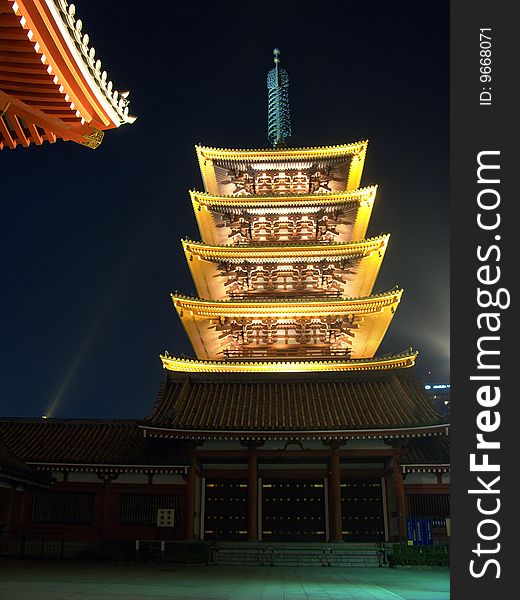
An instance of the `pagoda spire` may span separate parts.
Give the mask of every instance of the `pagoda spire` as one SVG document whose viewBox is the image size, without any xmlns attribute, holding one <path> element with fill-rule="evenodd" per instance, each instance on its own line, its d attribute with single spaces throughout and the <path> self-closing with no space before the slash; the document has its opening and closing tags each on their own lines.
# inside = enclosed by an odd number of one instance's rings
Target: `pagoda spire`
<svg viewBox="0 0 520 600">
<path fill-rule="evenodd" d="M 276 48 L 273 50 L 275 66 L 268 73 L 267 77 L 268 99 L 268 139 L 275 148 L 281 147 L 285 147 L 287 141 L 291 136 L 291 132 L 290 111 L 288 89 L 289 85 L 289 79 L 287 71 L 279 66 L 280 60 L 280 50 Z"/>
</svg>

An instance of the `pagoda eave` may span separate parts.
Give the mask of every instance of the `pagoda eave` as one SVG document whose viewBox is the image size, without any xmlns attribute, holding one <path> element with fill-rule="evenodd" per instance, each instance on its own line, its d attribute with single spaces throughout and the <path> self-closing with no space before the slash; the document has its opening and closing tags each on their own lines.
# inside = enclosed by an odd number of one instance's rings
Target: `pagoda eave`
<svg viewBox="0 0 520 600">
<path fill-rule="evenodd" d="M 229 149 L 197 145 L 195 146 L 198 158 L 201 160 L 212 160 L 216 159 L 231 160 L 287 160 L 294 161 L 300 159 L 306 159 L 320 157 L 324 157 L 329 158 L 348 155 L 366 151 L 369 140 L 360 140 L 360 141 L 344 144 L 321 146 L 295 147 L 289 148 L 284 147 L 278 148 L 248 149 Z"/>
<path fill-rule="evenodd" d="M 317 261 L 325 259 L 330 260 L 336 257 L 342 258 L 367 256 L 374 252 L 385 252 L 390 235 L 387 234 L 349 243 L 334 243 L 326 245 L 315 244 L 311 242 L 296 244 L 285 243 L 276 245 L 244 246 L 212 245 L 190 240 L 181 240 L 187 257 L 190 261 L 192 255 L 200 260 L 215 261 L 227 261 L 236 263 L 241 261 L 258 262 L 270 261 L 285 262 L 301 259 Z"/>
<path fill-rule="evenodd" d="M 329 205 L 337 205 L 349 202 L 360 203 L 374 202 L 378 186 L 372 185 L 339 192 L 302 194 L 283 194 L 271 195 L 267 194 L 257 195 L 228 195 L 194 190 L 190 190 L 190 197 L 197 206 L 236 208 L 237 212 L 249 208 L 255 208 L 260 209 L 292 206 Z"/>
<path fill-rule="evenodd" d="M 201 373 L 293 373 L 315 372 L 317 373 L 338 372 L 371 371 L 384 371 L 394 369 L 410 368 L 414 366 L 418 353 L 411 351 L 406 353 L 370 359 L 330 360 L 322 360 L 304 361 L 300 360 L 288 361 L 218 361 L 189 359 L 170 356 L 166 354 L 160 356 L 164 369 L 174 372 Z"/>
<path fill-rule="evenodd" d="M 332 299 L 314 298 L 310 299 L 298 298 L 293 298 L 286 300 L 272 300 L 240 301 L 204 299 L 181 295 L 171 294 L 172 300 L 181 317 L 186 310 L 191 316 L 198 315 L 210 318 L 247 316 L 248 317 L 262 316 L 281 317 L 301 316 L 310 317 L 326 316 L 367 315 L 380 312 L 387 308 L 395 311 L 402 297 L 403 289 L 395 289 L 387 292 L 360 298 L 342 298 Z"/>
<path fill-rule="evenodd" d="M 258 150 L 246 150 L 224 149 L 196 146 L 197 155 L 205 189 L 211 193 L 218 193 L 227 188 L 232 184 L 226 176 L 230 170 L 246 172 L 267 170 L 275 168 L 280 170 L 289 168 L 305 170 L 316 165 L 334 165 L 341 173 L 341 183 L 333 183 L 336 190 L 343 189 L 352 190 L 358 187 L 361 179 L 368 142 L 364 140 L 350 144 L 321 147 L 295 148 L 273 148 Z"/>
</svg>

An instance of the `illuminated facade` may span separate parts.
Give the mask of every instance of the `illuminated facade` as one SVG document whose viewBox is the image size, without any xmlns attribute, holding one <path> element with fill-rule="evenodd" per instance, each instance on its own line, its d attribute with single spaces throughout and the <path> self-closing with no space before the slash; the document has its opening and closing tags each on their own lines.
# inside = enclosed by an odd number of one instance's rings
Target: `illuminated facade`
<svg viewBox="0 0 520 600">
<path fill-rule="evenodd" d="M 202 241 L 183 240 L 183 248 L 199 297 L 172 294 L 173 303 L 192 345 L 195 358 L 161 355 L 167 375 L 155 407 L 143 427 L 147 437 L 182 440 L 191 458 L 187 489 L 187 538 L 210 540 L 288 541 L 378 541 L 403 536 L 409 502 L 404 491 L 407 452 L 411 456 L 410 440 L 416 437 L 418 445 L 442 445 L 449 427 L 428 403 L 421 386 L 410 373 L 418 354 L 410 349 L 399 354 L 378 356 L 378 349 L 402 298 L 401 288 L 375 294 L 374 287 L 389 241 L 389 235 L 367 238 L 367 230 L 376 198 L 376 186 L 360 187 L 368 141 L 326 147 L 292 148 L 285 146 L 291 132 L 288 110 L 288 75 L 279 69 L 279 52 L 275 50 L 275 68 L 269 72 L 269 138 L 275 148 L 262 150 L 234 150 L 196 146 L 204 190 L 189 192 Z M 447 491 L 446 474 L 426 468 L 439 493 Z M 273 89 L 277 76 L 281 88 Z"/>
<path fill-rule="evenodd" d="M 13 531 L 45 533 L 49 527 L 73 543 L 125 541 L 133 554 L 135 540 L 189 540 L 224 548 L 228 541 L 258 548 L 257 559 L 262 562 L 266 542 L 367 542 L 377 563 L 373 542 L 406 539 L 407 516 L 429 518 L 436 538 L 445 542 L 449 500 L 449 424 L 431 405 L 420 382 L 414 376 L 415 350 L 382 355 L 377 352 L 400 302 L 403 290 L 374 291 L 390 235 L 366 236 L 376 197 L 376 186 L 360 187 L 367 142 L 312 148 L 287 148 L 291 128 L 288 112 L 288 73 L 279 74 L 279 52 L 269 76 L 269 138 L 275 147 L 263 150 L 228 150 L 196 146 L 204 190 L 189 192 L 202 241 L 183 240 L 182 245 L 199 296 L 172 295 L 173 304 L 195 351 L 192 358 L 165 353 L 161 356 L 165 377 L 151 412 L 142 420 L 0 419 L 0 438 L 4 440 L 6 469 L 19 469 L 10 456 L 26 463 L 21 477 L 54 476 L 52 486 L 46 479 L 21 502 L 17 488 L 4 493 L 4 518 Z M 159 511 L 171 511 L 171 523 L 166 527 L 156 519 Z"/>
<path fill-rule="evenodd" d="M 308 369 L 301 359 L 372 359 L 390 323 L 401 298 L 401 289 L 371 296 L 372 290 L 387 247 L 389 235 L 364 240 L 377 188 L 359 188 L 367 141 L 328 148 L 279 149 L 260 151 L 233 151 L 198 147 L 197 151 L 206 193 L 191 192 L 191 197 L 203 243 L 184 241 L 184 249 L 200 298 L 195 299 L 174 295 L 172 299 L 199 360 L 223 361 L 251 359 L 296 360 L 304 372 Z M 163 355 L 164 367 L 175 370 L 175 359 Z M 270 370 L 295 370 L 280 363 L 272 366 Z M 241 370 L 258 369 L 243 362 Z"/>
</svg>

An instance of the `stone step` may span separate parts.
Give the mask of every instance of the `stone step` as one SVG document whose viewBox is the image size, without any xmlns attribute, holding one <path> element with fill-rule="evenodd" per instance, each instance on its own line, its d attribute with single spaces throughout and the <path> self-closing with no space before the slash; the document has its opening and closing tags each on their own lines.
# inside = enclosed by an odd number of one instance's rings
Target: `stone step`
<svg viewBox="0 0 520 600">
<path fill-rule="evenodd" d="M 326 544 L 281 544 L 221 543 L 216 546 L 214 553 L 214 562 L 219 565 L 266 566 L 334 566 L 357 567 L 377 567 L 379 563 L 378 551 L 374 544 L 353 544 L 333 546 Z"/>
</svg>

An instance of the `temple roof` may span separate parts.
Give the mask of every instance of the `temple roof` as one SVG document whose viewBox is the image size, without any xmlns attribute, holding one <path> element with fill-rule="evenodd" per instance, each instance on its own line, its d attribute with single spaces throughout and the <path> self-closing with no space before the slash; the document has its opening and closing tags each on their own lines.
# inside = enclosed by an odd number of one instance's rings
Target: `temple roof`
<svg viewBox="0 0 520 600">
<path fill-rule="evenodd" d="M 406 352 L 367 359 L 319 360 L 296 360 L 278 361 L 274 360 L 264 361 L 259 360 L 251 361 L 244 360 L 236 361 L 209 361 L 183 358 L 170 356 L 167 352 L 160 357 L 164 368 L 172 372 L 203 373 L 302 373 L 376 371 L 407 368 L 413 367 L 418 353 L 411 350 Z"/>
<path fill-rule="evenodd" d="M 33 487 L 47 486 L 51 483 L 51 479 L 46 475 L 41 474 L 32 467 L 28 465 L 12 452 L 8 446 L 4 442 L 0 435 L 0 480 L 4 480 L 11 484 Z"/>
<path fill-rule="evenodd" d="M 161 388 L 155 405 L 144 426 L 148 435 L 194 438 L 214 437 L 256 439 L 273 437 L 318 438 L 350 437 L 359 438 L 388 437 L 414 437 L 445 432 L 448 426 L 430 404 L 422 386 L 416 379 L 393 372 L 375 377 L 367 374 L 348 378 L 333 378 L 329 376 L 317 376 L 312 379 L 288 378 L 281 380 L 275 377 L 256 381 L 241 380 L 168 377 Z"/>
<path fill-rule="evenodd" d="M 156 402 L 148 418 L 143 421 L 124 420 L 0 418 L 0 435 L 9 441 L 9 446 L 0 440 L 0 477 L 12 483 L 33 486 L 48 485 L 52 480 L 41 471 L 91 471 L 97 473 L 140 472 L 185 472 L 189 457 L 181 442 L 158 438 L 229 438 L 244 439 L 289 438 L 293 439 L 400 438 L 408 438 L 401 461 L 404 472 L 449 470 L 449 439 L 446 433 L 448 425 L 439 421 L 439 416 L 421 397 L 421 385 L 394 375 L 384 380 L 370 382 L 365 376 L 354 386 L 345 381 L 330 380 L 327 386 L 321 381 L 268 381 L 260 382 L 169 380 L 162 385 Z M 367 414 L 379 419 L 367 429 Z M 324 410 L 325 402 L 332 408 L 332 414 L 328 415 Z M 410 422 L 408 428 L 396 425 L 404 420 Z M 302 409 L 294 397 L 299 393 L 302 399 Z M 365 413 L 364 403 L 368 403 L 369 412 Z"/>
<path fill-rule="evenodd" d="M 272 286 L 275 293 L 280 293 L 280 287 L 286 286 L 293 295 L 298 293 L 298 288 L 291 287 L 291 269 L 297 269 L 296 275 L 304 279 L 299 287 L 313 293 L 328 295 L 327 284 L 335 296 L 352 297 L 364 297 L 371 294 L 388 244 L 389 235 L 351 243 L 321 245 L 313 243 L 269 246 L 212 246 L 183 239 L 184 250 L 199 297 L 220 300 L 228 298 L 235 288 L 240 289 L 244 286 L 242 279 L 247 277 L 247 284 L 250 289 L 254 283 L 253 278 L 258 274 L 260 295 L 266 286 L 262 284 L 262 272 L 255 271 L 259 266 L 264 269 L 271 264 L 276 270 Z M 277 286 L 277 280 L 283 278 L 281 284 Z M 305 279 L 311 280 L 308 284 Z"/>
<path fill-rule="evenodd" d="M 82 20 L 76 18 L 74 5 L 64 0 L 0 0 L 0 149 L 6 147 L 27 146 L 33 143 L 39 145 L 46 141 L 53 143 L 59 138 L 72 141 L 94 148 L 102 141 L 103 131 L 136 120 L 129 113 L 127 92 L 119 92 L 113 88 L 88 36 L 83 30 Z"/>
<path fill-rule="evenodd" d="M 300 298 L 277 301 L 217 301 L 174 295 L 172 299 L 198 358 L 205 360 L 223 359 L 224 352 L 235 340 L 238 346 L 246 344 L 242 338 L 247 327 L 251 330 L 251 336 L 258 340 L 266 335 L 257 328 L 271 328 L 268 337 L 277 338 L 271 342 L 273 349 L 289 350 L 290 345 L 304 345 L 292 340 L 302 335 L 291 324 L 300 329 L 310 327 L 315 333 L 308 334 L 312 338 L 322 335 L 326 337 L 333 328 L 338 350 L 348 348 L 350 358 L 373 358 L 391 321 L 402 296 L 402 290 L 396 289 L 389 292 L 363 298 L 307 299 Z M 310 341 L 311 346 L 321 347 L 321 343 Z M 259 341 L 249 341 L 253 350 Z M 323 335 L 317 332 L 319 328 L 324 328 Z M 281 331 L 273 331 L 278 325 Z M 299 351 L 299 357 L 305 356 Z"/>
<path fill-rule="evenodd" d="M 157 451 L 144 437 L 136 422 L 132 420 L 60 419 L 8 418 L 1 418 L 0 423 L 0 435 L 13 454 L 27 463 L 37 465 L 45 464 L 57 467 L 75 467 L 79 470 L 90 470 L 97 466 L 102 470 L 132 467 L 137 470 L 152 466 L 161 467 L 172 467 L 179 464 L 177 456 L 171 454 L 171 449 L 165 454 Z"/>
<path fill-rule="evenodd" d="M 411 472 L 450 471 L 450 443 L 449 436 L 445 435 L 440 436 L 432 437 L 415 440 L 413 444 L 411 443 L 406 446 L 402 457 L 400 463 L 405 472 Z"/>
<path fill-rule="evenodd" d="M 204 242 L 211 245 L 229 245 L 234 243 L 231 236 L 232 232 L 226 220 L 233 216 L 240 218 L 252 218 L 294 215 L 315 215 L 344 213 L 345 219 L 337 227 L 337 231 L 334 235 L 334 242 L 348 242 L 361 240 L 365 238 L 373 207 L 378 186 L 370 186 L 346 192 L 297 195 L 234 196 L 216 195 L 194 191 L 189 191 L 201 237 Z"/>
<path fill-rule="evenodd" d="M 353 190 L 359 186 L 368 142 L 361 141 L 349 144 L 321 147 L 295 148 L 273 148 L 257 150 L 249 150 L 225 149 L 196 146 L 198 160 L 206 191 L 213 194 L 222 194 L 233 193 L 234 184 L 230 182 L 229 175 L 230 171 L 236 172 L 257 173 L 272 169 L 280 171 L 286 169 L 299 170 L 303 172 L 317 169 L 323 171 L 327 169 L 335 171 L 331 191 Z"/>
</svg>

